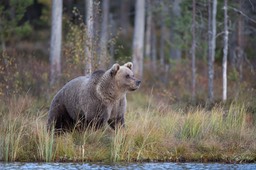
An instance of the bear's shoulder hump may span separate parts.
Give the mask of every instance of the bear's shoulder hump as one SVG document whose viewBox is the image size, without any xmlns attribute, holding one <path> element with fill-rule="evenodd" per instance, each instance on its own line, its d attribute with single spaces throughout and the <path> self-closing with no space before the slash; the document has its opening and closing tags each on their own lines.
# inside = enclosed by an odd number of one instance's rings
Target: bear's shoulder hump
<svg viewBox="0 0 256 170">
<path fill-rule="evenodd" d="M 99 78 L 106 72 L 102 70 L 98 70 L 94 72 L 93 72 L 91 76 L 93 78 Z"/>
</svg>

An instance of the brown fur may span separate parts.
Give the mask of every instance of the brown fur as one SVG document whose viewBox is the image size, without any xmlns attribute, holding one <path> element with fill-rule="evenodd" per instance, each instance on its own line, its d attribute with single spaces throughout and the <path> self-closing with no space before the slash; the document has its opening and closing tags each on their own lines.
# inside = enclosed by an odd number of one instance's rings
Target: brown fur
<svg viewBox="0 0 256 170">
<path fill-rule="evenodd" d="M 78 127 L 83 129 L 92 126 L 98 129 L 108 123 L 114 130 L 118 124 L 119 125 L 124 126 L 124 114 L 126 111 L 126 95 L 127 91 L 133 91 L 139 88 L 140 81 L 135 78 L 132 71 L 132 63 L 130 61 L 124 65 L 114 64 L 111 69 L 107 70 L 106 72 L 102 71 L 97 71 L 90 75 L 78 77 L 69 82 L 61 89 L 58 92 L 53 99 L 50 108 L 47 125 L 48 129 L 51 127 L 55 127 L 55 129 L 64 130 L 70 130 Z"/>
</svg>

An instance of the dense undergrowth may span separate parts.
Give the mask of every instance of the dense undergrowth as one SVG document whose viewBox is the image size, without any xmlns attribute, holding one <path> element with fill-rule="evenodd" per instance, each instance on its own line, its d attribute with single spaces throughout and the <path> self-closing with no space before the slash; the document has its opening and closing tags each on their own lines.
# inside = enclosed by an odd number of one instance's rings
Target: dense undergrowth
<svg viewBox="0 0 256 170">
<path fill-rule="evenodd" d="M 126 114 L 126 128 L 114 131 L 107 127 L 97 131 L 89 130 L 82 132 L 75 131 L 58 136 L 46 131 L 46 122 L 49 103 L 35 98 L 28 95 L 13 97 L 5 101 L 1 101 L 0 108 L 0 161 L 103 161 L 108 162 L 131 161 L 193 161 L 206 162 L 210 161 L 233 162 L 256 162 L 256 130 L 253 115 L 249 107 L 248 102 L 242 102 L 234 101 L 229 105 L 220 104 L 213 106 L 210 110 L 199 106 L 188 106 L 184 107 L 184 104 L 175 105 L 166 103 L 154 97 L 154 91 L 148 94 L 137 92 L 129 94 L 128 105 L 128 110 Z"/>
</svg>

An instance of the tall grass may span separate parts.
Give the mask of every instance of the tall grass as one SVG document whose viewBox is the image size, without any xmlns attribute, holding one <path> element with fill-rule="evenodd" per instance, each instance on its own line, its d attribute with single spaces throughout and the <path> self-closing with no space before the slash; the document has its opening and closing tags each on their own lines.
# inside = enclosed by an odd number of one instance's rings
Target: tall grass
<svg viewBox="0 0 256 170">
<path fill-rule="evenodd" d="M 17 117 L 12 120 L 12 125 L 11 123 L 4 125 L 5 130 L 4 133 L 5 138 L 3 140 L 3 146 L 4 160 L 7 161 L 12 161 L 16 160 L 18 152 L 22 149 L 22 145 L 21 141 L 24 134 L 24 126 L 23 122 L 20 122 L 20 117 Z"/>
<path fill-rule="evenodd" d="M 255 126 L 248 122 L 248 115 L 250 114 L 245 104 L 234 102 L 228 106 L 216 106 L 210 110 L 199 107 L 175 110 L 155 100 L 152 95 L 135 94 L 129 98 L 129 104 L 128 111 L 126 115 L 126 127 L 117 129 L 114 131 L 108 127 L 98 130 L 88 129 L 82 132 L 76 131 L 55 136 L 54 132 L 47 132 L 46 127 L 47 107 L 40 104 L 43 103 L 29 96 L 21 96 L 17 98 L 13 98 L 7 103 L 1 103 L 0 126 L 0 159 L 3 161 L 99 161 L 117 162 L 122 161 L 148 161 L 152 160 L 165 161 L 234 161 L 238 162 L 249 161 L 256 161 L 256 143 Z"/>
<path fill-rule="evenodd" d="M 25 99 L 19 98 L 12 98 L 8 103 L 8 111 L 8 115 L 2 114 L 1 130 L 0 134 L 3 135 L 2 143 L 2 147 L 3 159 L 6 161 L 12 161 L 16 160 L 20 152 L 24 146 L 22 142 L 23 139 L 25 134 L 26 126 L 28 118 L 27 116 L 23 116 L 22 113 L 25 112 L 31 102 L 30 100 L 25 97 Z"/>
<path fill-rule="evenodd" d="M 37 141 L 38 155 L 39 159 L 48 162 L 52 161 L 54 156 L 54 150 L 53 146 L 54 142 L 54 129 L 52 129 L 49 133 L 47 130 L 44 124 L 41 123 L 43 122 L 39 122 L 41 118 L 42 117 L 40 117 L 35 120 L 36 126 L 36 133 L 35 133 Z"/>
</svg>

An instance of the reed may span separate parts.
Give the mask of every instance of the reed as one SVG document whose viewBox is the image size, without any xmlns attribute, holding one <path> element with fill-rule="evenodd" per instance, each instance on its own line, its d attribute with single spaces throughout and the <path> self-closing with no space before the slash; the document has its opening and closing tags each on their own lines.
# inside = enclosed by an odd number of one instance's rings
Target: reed
<svg viewBox="0 0 256 170">
<path fill-rule="evenodd" d="M 53 161 L 54 155 L 54 129 L 52 129 L 49 133 L 47 130 L 44 124 L 41 124 L 43 123 L 38 121 L 40 121 L 40 117 L 39 119 L 36 119 L 36 134 L 35 132 L 36 137 L 37 151 L 39 160 L 42 160 L 48 162 Z"/>
</svg>

